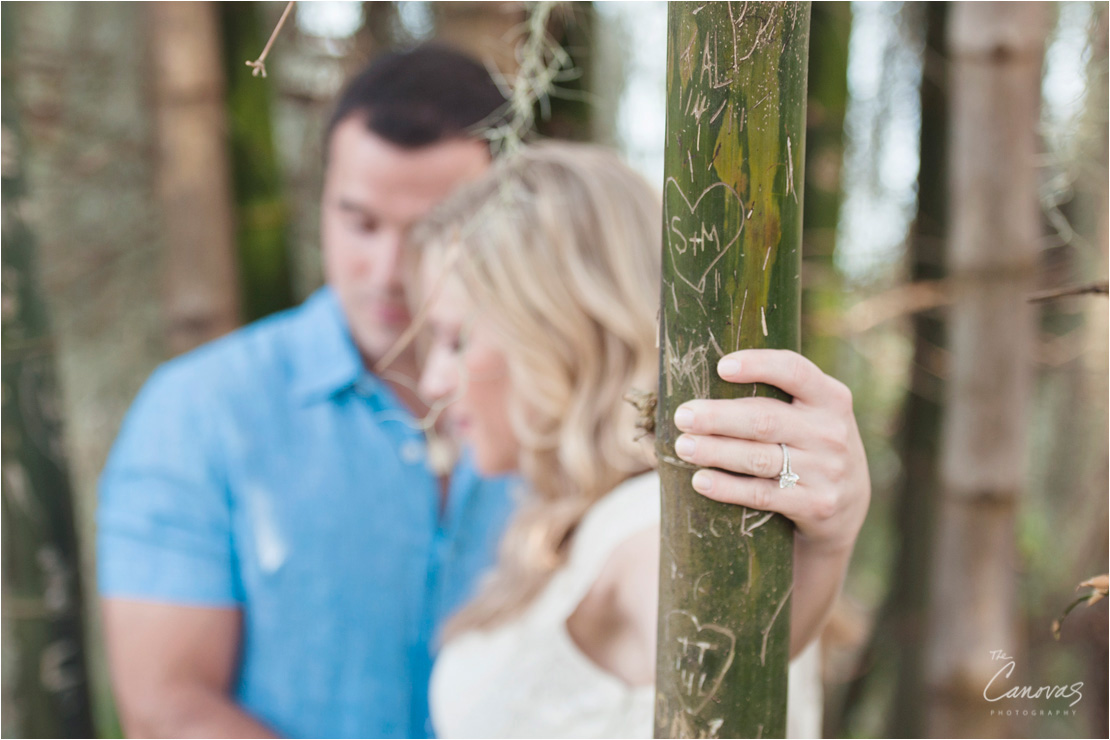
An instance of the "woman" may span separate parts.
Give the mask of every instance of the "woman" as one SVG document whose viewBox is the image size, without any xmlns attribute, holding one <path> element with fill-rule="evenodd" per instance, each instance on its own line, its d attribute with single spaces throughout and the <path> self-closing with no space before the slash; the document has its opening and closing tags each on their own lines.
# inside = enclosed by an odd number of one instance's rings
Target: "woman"
<svg viewBox="0 0 1110 740">
<path fill-rule="evenodd" d="M 449 622 L 431 686 L 432 719 L 440 736 L 651 736 L 658 564 L 659 493 L 650 444 L 635 440 L 635 410 L 621 398 L 631 389 L 654 389 L 658 367 L 655 319 L 658 307 L 660 206 L 650 186 L 612 155 L 595 147 L 548 142 L 525 149 L 436 210 L 412 237 L 422 248 L 421 284 L 428 311 L 431 340 L 420 391 L 433 406 L 438 405 L 451 432 L 469 444 L 483 473 L 519 472 L 529 489 L 502 542 L 500 561 L 476 597 Z M 682 436 L 675 451 L 692 464 L 733 471 L 701 470 L 694 475 L 699 491 L 715 499 L 783 513 L 797 523 L 791 650 L 793 656 L 815 637 L 839 590 L 871 494 L 866 463 L 845 387 L 793 352 L 749 350 L 724 357 L 717 369 L 726 381 L 772 383 L 795 396 L 792 404 L 764 398 L 691 401 L 675 414 Z M 780 441 L 789 445 L 792 467 L 803 476 L 796 487 L 779 491 Z"/>
</svg>

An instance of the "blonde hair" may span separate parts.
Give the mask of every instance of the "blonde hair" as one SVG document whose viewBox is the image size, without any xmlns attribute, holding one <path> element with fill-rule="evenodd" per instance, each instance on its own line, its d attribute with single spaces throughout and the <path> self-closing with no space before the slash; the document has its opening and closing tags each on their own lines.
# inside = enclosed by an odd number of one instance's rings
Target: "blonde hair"
<svg viewBox="0 0 1110 740">
<path fill-rule="evenodd" d="M 618 483 L 651 467 L 644 443 L 636 443 L 635 409 L 621 399 L 629 389 L 655 389 L 658 370 L 656 323 L 660 280 L 661 200 L 646 181 L 609 152 L 593 145 L 548 142 L 526 147 L 496 164 L 487 176 L 457 193 L 426 218 L 411 234 L 426 261 L 440 259 L 451 249 L 450 268 L 502 338 L 511 380 L 510 417 L 521 447 L 519 469 L 528 486 L 528 495 L 509 524 L 501 544 L 499 562 L 475 598 L 447 623 L 445 638 L 467 630 L 492 626 L 521 610 L 534 599 L 564 561 L 572 535 L 587 510 Z"/>
</svg>

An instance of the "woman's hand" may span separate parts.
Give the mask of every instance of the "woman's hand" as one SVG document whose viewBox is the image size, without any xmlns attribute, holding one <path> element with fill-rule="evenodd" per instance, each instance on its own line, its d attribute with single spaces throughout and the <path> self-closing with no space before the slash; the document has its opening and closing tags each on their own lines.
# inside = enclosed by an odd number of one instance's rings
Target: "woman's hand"
<svg viewBox="0 0 1110 740">
<path fill-rule="evenodd" d="M 870 502 L 870 478 L 848 388 L 799 354 L 788 350 L 751 349 L 728 354 L 717 364 L 720 378 L 735 383 L 766 383 L 793 395 L 792 403 L 764 397 L 689 401 L 676 409 L 675 424 L 682 433 L 674 446 L 679 458 L 703 468 L 693 475 L 694 488 L 711 499 L 781 513 L 795 522 L 798 536 L 815 550 L 829 552 L 850 551 L 864 520 Z M 800 477 L 794 487 L 780 488 L 778 477 L 783 465 L 782 442 L 789 448 L 791 470 Z"/>
</svg>

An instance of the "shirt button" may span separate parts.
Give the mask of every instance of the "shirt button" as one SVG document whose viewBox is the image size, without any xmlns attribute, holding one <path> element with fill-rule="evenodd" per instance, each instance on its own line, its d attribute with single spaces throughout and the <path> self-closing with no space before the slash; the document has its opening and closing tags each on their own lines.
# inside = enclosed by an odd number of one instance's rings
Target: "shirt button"
<svg viewBox="0 0 1110 740">
<path fill-rule="evenodd" d="M 411 465 L 419 463 L 423 461 L 425 454 L 425 446 L 419 441 L 410 439 L 405 441 L 402 445 L 400 451 L 401 460 L 405 463 Z"/>
</svg>

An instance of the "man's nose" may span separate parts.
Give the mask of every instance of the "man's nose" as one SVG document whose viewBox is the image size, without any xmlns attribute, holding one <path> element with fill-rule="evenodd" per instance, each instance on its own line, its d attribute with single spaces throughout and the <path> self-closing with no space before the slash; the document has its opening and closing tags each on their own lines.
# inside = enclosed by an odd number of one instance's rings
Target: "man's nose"
<svg viewBox="0 0 1110 740">
<path fill-rule="evenodd" d="M 405 254 L 404 245 L 405 241 L 403 233 L 398 232 L 391 232 L 384 235 L 376 251 L 374 263 L 372 269 L 373 283 L 380 289 L 390 289 L 403 287 L 404 259 Z"/>
</svg>

